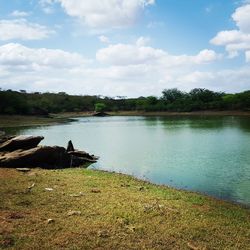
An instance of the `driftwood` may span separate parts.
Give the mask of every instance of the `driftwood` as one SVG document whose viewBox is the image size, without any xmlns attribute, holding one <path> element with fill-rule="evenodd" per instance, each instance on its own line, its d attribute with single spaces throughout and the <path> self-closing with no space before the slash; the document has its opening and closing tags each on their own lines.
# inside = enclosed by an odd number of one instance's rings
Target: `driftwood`
<svg viewBox="0 0 250 250">
<path fill-rule="evenodd" d="M 52 169 L 58 168 L 77 167 L 85 164 L 90 163 L 96 162 L 98 158 L 83 151 L 74 150 L 73 145 L 71 141 L 67 144 L 70 145 L 67 149 L 73 149 L 73 151 L 67 151 L 64 147 L 54 146 L 36 146 L 44 137 L 30 137 L 20 136 L 18 137 L 12 138 L 0 144 L 0 148 L 3 152 L 0 152 L 0 167 L 9 167 L 14 168 L 22 166 L 23 167 L 38 167 Z"/>
</svg>

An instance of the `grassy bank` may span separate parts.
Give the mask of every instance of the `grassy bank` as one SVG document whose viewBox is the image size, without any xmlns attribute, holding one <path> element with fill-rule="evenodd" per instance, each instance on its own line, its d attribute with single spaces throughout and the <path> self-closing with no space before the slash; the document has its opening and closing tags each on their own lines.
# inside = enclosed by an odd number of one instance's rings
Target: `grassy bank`
<svg viewBox="0 0 250 250">
<path fill-rule="evenodd" d="M 19 249 L 249 249 L 250 241 L 250 211 L 239 206 L 200 195 L 183 191 L 179 191 L 137 180 L 129 176 L 98 171 L 77 169 L 56 170 L 52 171 L 35 169 L 27 173 L 21 173 L 14 169 L 0 169 L 0 248 Z"/>
<path fill-rule="evenodd" d="M 54 115 L 50 117 L 32 116 L 11 115 L 10 115 L 0 115 L 0 128 L 10 127 L 27 126 L 47 125 L 51 125 L 55 124 L 62 123 L 70 121 L 69 117 L 67 115 L 66 117 L 58 115 Z"/>
</svg>

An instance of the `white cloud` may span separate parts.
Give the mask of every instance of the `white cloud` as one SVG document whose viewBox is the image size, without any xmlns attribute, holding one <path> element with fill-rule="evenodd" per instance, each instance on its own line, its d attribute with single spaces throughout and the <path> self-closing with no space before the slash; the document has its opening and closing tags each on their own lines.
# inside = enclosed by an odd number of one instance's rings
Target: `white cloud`
<svg viewBox="0 0 250 250">
<path fill-rule="evenodd" d="M 87 62 L 82 56 L 76 53 L 71 53 L 60 50 L 44 49 L 46 48 L 35 49 L 29 48 L 17 43 L 9 43 L 0 47 L 0 64 L 8 68 L 9 67 L 18 69 L 31 70 L 36 70 L 48 67 L 51 68 L 68 68 L 77 67 L 83 65 Z"/>
<path fill-rule="evenodd" d="M 248 50 L 250 49 L 250 4 L 246 4 L 236 9 L 234 13 L 232 14 L 232 18 L 235 22 L 238 28 L 237 30 L 227 30 L 218 32 L 218 33 L 214 38 L 210 40 L 211 43 L 218 46 L 225 46 L 225 48 L 228 53 L 230 58 L 237 56 L 239 51 L 243 51 Z"/>
<path fill-rule="evenodd" d="M 205 63 L 209 63 L 216 60 L 220 58 L 220 55 L 218 55 L 212 50 L 205 49 L 201 51 L 196 55 L 192 56 L 184 55 L 179 55 L 177 56 L 168 54 L 166 51 L 148 46 L 144 46 L 146 40 L 142 37 L 137 40 L 136 44 L 121 44 L 109 45 L 108 47 L 101 49 L 97 51 L 96 56 L 97 60 L 101 62 L 106 64 L 117 65 L 126 65 L 151 64 L 164 65 L 164 67 L 174 67 L 180 65 L 201 64 Z"/>
<path fill-rule="evenodd" d="M 30 13 L 22 11 L 16 10 L 12 12 L 11 15 L 11 16 L 16 17 L 26 17 L 30 15 Z"/>
<path fill-rule="evenodd" d="M 220 45 L 235 44 L 239 43 L 243 41 L 250 41 L 250 34 L 246 34 L 238 30 L 228 30 L 226 31 L 222 31 L 217 34 L 211 41 L 214 45 Z"/>
<path fill-rule="evenodd" d="M 100 42 L 105 43 L 110 43 L 109 38 L 105 36 L 101 35 L 103 36 L 100 36 L 98 37 L 100 41 Z"/>
<path fill-rule="evenodd" d="M 205 49 L 201 51 L 195 56 L 191 57 L 191 61 L 192 61 L 198 64 L 209 63 L 210 63 L 217 60 L 221 58 L 221 55 L 216 53 L 215 51 L 207 49 Z"/>
<path fill-rule="evenodd" d="M 140 47 L 141 46 L 146 46 L 148 43 L 149 45 L 150 39 L 149 37 L 139 37 L 136 42 L 136 45 Z"/>
<path fill-rule="evenodd" d="M 0 40 L 6 41 L 7 40 L 12 40 L 16 39 L 25 40 L 38 40 L 46 38 L 50 35 L 54 33 L 54 31 L 50 30 L 46 27 L 35 23 L 29 23 L 27 20 L 23 19 L 17 19 L 15 20 L 0 20 Z"/>
<path fill-rule="evenodd" d="M 231 70 L 233 69 L 227 69 L 216 71 L 195 71 L 181 76 L 175 79 L 177 85 L 179 81 L 179 85 L 183 89 L 189 90 L 192 88 L 206 88 L 211 89 L 217 91 L 223 91 L 231 93 L 232 92 L 238 92 L 246 90 L 249 90 L 250 82 L 250 67 L 242 67 L 242 68 Z"/>
<path fill-rule="evenodd" d="M 250 62 L 250 51 L 247 51 L 245 52 L 246 62 Z"/>
<path fill-rule="evenodd" d="M 205 80 L 206 81 L 211 80 L 215 80 L 214 77 L 215 77 L 213 73 L 209 72 L 196 71 L 189 73 L 186 75 L 181 76 L 176 80 L 182 83 L 188 83 L 188 86 L 190 86 L 190 84 L 203 84 Z"/>
<path fill-rule="evenodd" d="M 54 0 L 60 3 L 62 7 L 69 16 L 76 17 L 80 19 L 85 24 L 91 28 L 99 30 L 102 29 L 106 30 L 107 29 L 128 27 L 134 24 L 146 6 L 153 5 L 155 1 L 153 0 L 86 0 L 82 1 L 76 0 Z"/>
<path fill-rule="evenodd" d="M 246 4 L 246 5 L 240 7 L 236 9 L 232 16 L 233 20 L 237 23 L 236 24 L 242 32 L 249 33 L 250 33 L 250 4 Z"/>
<path fill-rule="evenodd" d="M 161 50 L 155 49 L 151 47 L 137 46 L 138 45 L 128 44 L 117 44 L 113 45 L 109 45 L 108 47 L 98 50 L 96 56 L 97 60 L 103 63 L 105 63 L 113 65 L 127 65 L 144 64 L 148 62 L 153 62 L 158 61 L 165 56 L 165 52 Z"/>
<path fill-rule="evenodd" d="M 98 94 L 111 96 L 120 95 L 125 95 L 131 97 L 153 95 L 160 95 L 163 89 L 177 87 L 186 91 L 196 87 L 202 87 L 222 91 L 240 91 L 249 88 L 250 84 L 250 68 L 246 67 L 238 70 L 210 71 L 204 67 L 204 63 L 210 62 L 219 58 L 213 51 L 207 50 L 203 50 L 195 55 L 170 55 L 166 51 L 146 46 L 139 46 L 136 44 L 119 44 L 107 46 L 103 59 L 103 64 L 97 61 L 94 63 L 86 59 L 80 54 L 67 52 L 62 50 L 56 50 L 43 48 L 37 49 L 33 48 L 29 48 L 20 44 L 13 43 L 9 43 L 0 47 L 0 87 L 7 89 L 25 89 L 28 91 L 50 91 L 55 92 L 64 91 L 71 94 L 90 94 L 94 95 Z M 124 56 L 129 53 L 127 57 Z"/>
</svg>

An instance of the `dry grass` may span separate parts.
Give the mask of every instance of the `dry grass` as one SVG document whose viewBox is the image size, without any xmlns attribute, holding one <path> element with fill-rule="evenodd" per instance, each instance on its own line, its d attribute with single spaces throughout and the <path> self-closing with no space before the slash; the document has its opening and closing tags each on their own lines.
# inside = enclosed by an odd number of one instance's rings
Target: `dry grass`
<svg viewBox="0 0 250 250">
<path fill-rule="evenodd" d="M 249 210 L 228 203 L 185 191 L 179 191 L 137 180 L 129 176 L 98 171 L 79 169 L 53 170 L 54 171 L 35 169 L 27 173 L 21 173 L 14 169 L 0 169 L 0 248 L 19 249 L 249 249 L 250 241 L 250 214 Z M 78 211 L 71 216 L 67 214 L 71 211 Z M 46 191 L 45 188 L 52 188 L 52 191 Z"/>
</svg>

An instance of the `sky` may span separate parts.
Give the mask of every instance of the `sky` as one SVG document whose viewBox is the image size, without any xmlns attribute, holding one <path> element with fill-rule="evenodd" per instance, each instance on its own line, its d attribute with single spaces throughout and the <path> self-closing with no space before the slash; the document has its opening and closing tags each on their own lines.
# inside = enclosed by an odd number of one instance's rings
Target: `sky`
<svg viewBox="0 0 250 250">
<path fill-rule="evenodd" d="M 69 94 L 137 97 L 142 96 L 160 96 L 163 89 L 176 88 L 185 91 L 189 91 L 194 88 L 207 88 L 211 90 L 232 93 L 239 92 L 250 89 L 250 0 L 110 0 L 0 0 L 0 89 L 24 90 L 31 92 L 65 92 Z"/>
</svg>

